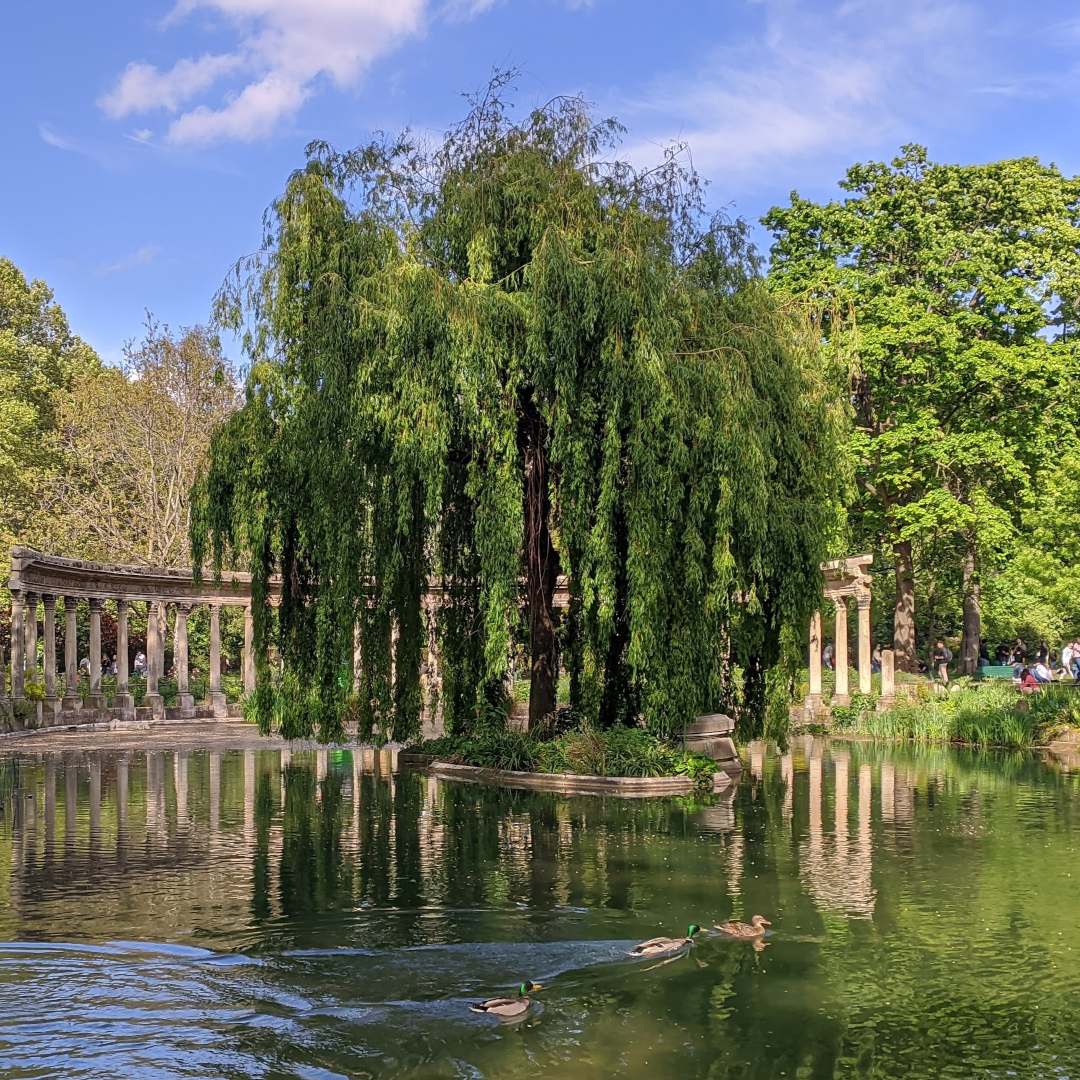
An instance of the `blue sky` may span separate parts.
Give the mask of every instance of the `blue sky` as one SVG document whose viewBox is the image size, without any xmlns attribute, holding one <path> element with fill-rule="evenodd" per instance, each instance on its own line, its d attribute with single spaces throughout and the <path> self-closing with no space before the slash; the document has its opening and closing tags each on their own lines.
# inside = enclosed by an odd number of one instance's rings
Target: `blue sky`
<svg viewBox="0 0 1080 1080">
<path fill-rule="evenodd" d="M 145 308 L 175 326 L 207 320 L 213 294 L 234 260 L 258 247 L 261 215 L 314 137 L 351 147 L 378 130 L 441 130 L 464 110 L 459 93 L 482 86 L 495 66 L 521 69 L 516 97 L 523 108 L 560 93 L 580 92 L 629 127 L 624 152 L 637 162 L 657 159 L 666 142 L 685 139 L 716 205 L 753 220 L 792 190 L 827 198 L 851 161 L 890 156 L 905 141 L 925 142 L 936 159 L 966 162 L 1032 154 L 1079 173 L 1080 16 L 1074 2 L 993 0 L 725 0 L 698 2 L 627 0 L 105 0 L 61 3 L 8 5 L 0 31 L 4 62 L 0 69 L 0 253 L 52 285 L 74 328 L 112 362 L 140 328 Z"/>
</svg>

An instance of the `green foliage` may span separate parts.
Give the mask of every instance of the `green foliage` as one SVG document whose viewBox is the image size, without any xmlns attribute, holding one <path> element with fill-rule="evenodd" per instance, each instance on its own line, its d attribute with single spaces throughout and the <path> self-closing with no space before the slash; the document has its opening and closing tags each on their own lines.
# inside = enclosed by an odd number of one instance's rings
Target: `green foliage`
<svg viewBox="0 0 1080 1080">
<path fill-rule="evenodd" d="M 343 153 L 317 142 L 267 216 L 264 249 L 242 265 L 221 298 L 221 315 L 244 332 L 252 363 L 244 406 L 213 441 L 210 467 L 195 491 L 192 542 L 196 564 L 237 554 L 253 571 L 258 679 L 265 683 L 272 636 L 289 674 L 313 690 L 307 733 L 343 709 L 337 673 L 352 658 L 354 625 L 360 626 L 362 727 L 409 738 L 419 729 L 419 662 L 428 639 L 420 598 L 429 574 L 444 583 L 437 616 L 442 662 L 442 706 L 450 732 L 469 732 L 505 713 L 503 686 L 522 610 L 530 627 L 547 617 L 556 568 L 567 574 L 571 607 L 559 632 L 574 714 L 605 727 L 644 720 L 656 733 L 670 733 L 735 692 L 730 674 L 736 664 L 759 674 L 744 686 L 748 709 L 761 715 L 765 672 L 776 659 L 784 625 L 804 626 L 819 589 L 818 567 L 837 517 L 837 447 L 842 417 L 819 370 L 816 328 L 762 287 L 743 226 L 705 217 L 698 178 L 673 153 L 649 172 L 612 159 L 619 125 L 595 122 L 581 99 L 559 98 L 517 124 L 508 117 L 498 78 L 464 122 L 431 147 L 408 135 Z M 272 630 L 265 589 L 274 572 L 285 581 L 279 628 Z"/>
<path fill-rule="evenodd" d="M 1010 564 L 1031 528 L 1024 516 L 1049 496 L 1044 474 L 1060 452 L 1076 445 L 1078 347 L 1075 304 L 1080 292 L 1080 183 L 1031 158 L 963 166 L 932 163 L 922 147 L 907 145 L 893 162 L 854 165 L 841 183 L 848 197 L 821 205 L 792 194 L 790 205 L 772 210 L 763 221 L 775 236 L 769 280 L 778 291 L 813 298 L 822 305 L 822 333 L 834 364 L 846 369 L 856 418 L 848 449 L 857 462 L 858 498 L 850 513 L 853 542 L 880 553 L 879 566 L 911 565 L 926 605 L 923 626 L 928 635 L 959 624 L 958 609 L 967 597 L 972 641 L 977 645 L 979 587 L 994 592 L 998 568 Z M 911 665 L 914 637 L 897 638 L 899 664 Z M 900 602 L 902 575 L 897 581 L 900 628 L 911 622 Z"/>
<path fill-rule="evenodd" d="M 1080 695 L 1070 688 L 1050 686 L 1030 696 L 1021 696 L 1010 682 L 971 683 L 951 693 L 933 693 L 928 688 L 911 700 L 897 701 L 888 711 L 876 712 L 870 699 L 856 702 L 846 709 L 833 708 L 833 721 L 844 730 L 875 737 L 922 742 L 946 742 L 984 747 L 991 746 L 1022 748 L 1044 741 L 1056 728 L 1080 724 Z"/>
<path fill-rule="evenodd" d="M 40 519 L 42 486 L 55 474 L 60 465 L 56 442 L 59 405 L 78 376 L 100 370 L 100 362 L 92 349 L 71 332 L 66 317 L 43 281 L 28 281 L 10 260 L 0 257 L 0 544 L 5 550 L 16 540 L 23 542 L 47 535 L 45 522 Z"/>
<path fill-rule="evenodd" d="M 420 744 L 412 749 L 452 762 L 502 770 L 606 776 L 653 777 L 686 775 L 699 785 L 711 784 L 717 763 L 704 755 L 687 751 L 643 729 L 617 728 L 609 729 L 579 728 L 553 738 L 511 731 L 488 731 L 476 736 L 447 736 Z"/>
</svg>

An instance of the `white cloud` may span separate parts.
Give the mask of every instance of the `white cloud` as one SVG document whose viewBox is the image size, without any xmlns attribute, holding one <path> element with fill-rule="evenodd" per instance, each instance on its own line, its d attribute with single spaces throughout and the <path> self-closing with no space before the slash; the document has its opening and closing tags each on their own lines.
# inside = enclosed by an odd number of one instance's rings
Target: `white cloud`
<svg viewBox="0 0 1080 1080">
<path fill-rule="evenodd" d="M 943 117 L 974 89 L 973 79 L 985 64 L 974 2 L 931 0 L 846 0 L 810 6 L 789 0 L 764 0 L 756 6 L 762 16 L 762 28 L 752 39 L 739 41 L 716 53 L 708 69 L 660 81 L 646 100 L 635 101 L 627 112 L 635 130 L 651 132 L 651 138 L 625 150 L 632 160 L 656 161 L 658 145 L 685 140 L 698 169 L 724 177 L 753 178 L 789 162 L 839 153 L 845 160 L 885 141 L 908 141 L 916 124 Z"/>
<path fill-rule="evenodd" d="M 318 79 L 325 76 L 341 87 L 353 85 L 376 59 L 422 28 L 426 0 L 181 0 L 165 23 L 166 28 L 202 8 L 224 17 L 237 33 L 236 47 L 228 52 L 182 59 L 164 72 L 147 63 L 132 62 L 100 104 L 109 116 L 120 117 L 157 110 L 179 113 L 166 132 L 167 141 L 174 143 L 203 143 L 228 139 L 251 140 L 269 135 L 279 123 L 291 117 L 314 91 Z M 223 82 L 228 84 L 216 101 L 200 100 L 206 92 Z"/>
<path fill-rule="evenodd" d="M 160 248 L 154 245 L 144 245 L 113 263 L 100 266 L 98 270 L 98 276 L 107 276 L 128 271 L 149 265 L 160 255 Z"/>
<path fill-rule="evenodd" d="M 242 57 L 235 55 L 208 55 L 192 60 L 183 58 L 167 71 L 163 72 L 146 63 L 134 62 L 129 64 L 113 89 L 100 100 L 101 107 L 111 117 L 120 118 L 157 109 L 175 112 L 184 104 L 242 65 Z"/>
</svg>

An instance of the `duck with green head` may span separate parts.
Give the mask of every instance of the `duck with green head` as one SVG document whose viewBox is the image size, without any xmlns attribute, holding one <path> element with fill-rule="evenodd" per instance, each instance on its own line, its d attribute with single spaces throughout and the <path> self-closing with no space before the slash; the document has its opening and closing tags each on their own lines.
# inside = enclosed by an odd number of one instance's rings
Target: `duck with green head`
<svg viewBox="0 0 1080 1080">
<path fill-rule="evenodd" d="M 472 1004 L 468 1007 L 474 1012 L 493 1015 L 505 1020 L 521 1018 L 528 1011 L 532 1003 L 528 995 L 541 989 L 543 985 L 526 980 L 519 985 L 517 995 L 510 997 L 496 997 Z"/>
<path fill-rule="evenodd" d="M 691 923 L 688 928 L 687 935 L 683 937 L 658 937 L 639 943 L 630 950 L 630 955 L 637 957 L 661 957 L 680 952 L 690 946 L 695 935 L 700 932 L 700 928 L 697 924 Z"/>
</svg>

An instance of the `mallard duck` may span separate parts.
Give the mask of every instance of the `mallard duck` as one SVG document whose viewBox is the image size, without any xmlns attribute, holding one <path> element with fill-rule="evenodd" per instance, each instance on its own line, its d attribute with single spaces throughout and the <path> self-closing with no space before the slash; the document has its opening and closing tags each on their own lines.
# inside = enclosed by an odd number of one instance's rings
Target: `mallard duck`
<svg viewBox="0 0 1080 1080">
<path fill-rule="evenodd" d="M 738 921 L 729 921 L 714 927 L 716 931 L 731 937 L 748 940 L 764 937 L 766 928 L 772 925 L 771 921 L 760 915 L 754 915 L 749 923 Z"/>
<path fill-rule="evenodd" d="M 700 933 L 700 927 L 691 923 L 686 936 L 677 938 L 665 937 L 658 937 L 639 943 L 630 950 L 631 955 L 637 957 L 657 957 L 666 956 L 680 951 L 690 945 L 695 934 Z"/>
<path fill-rule="evenodd" d="M 496 997 L 472 1004 L 468 1007 L 474 1012 L 494 1015 L 502 1019 L 515 1019 L 524 1015 L 530 1009 L 531 1001 L 527 994 L 541 989 L 542 985 L 530 981 L 526 981 L 519 984 L 517 997 Z"/>
</svg>

